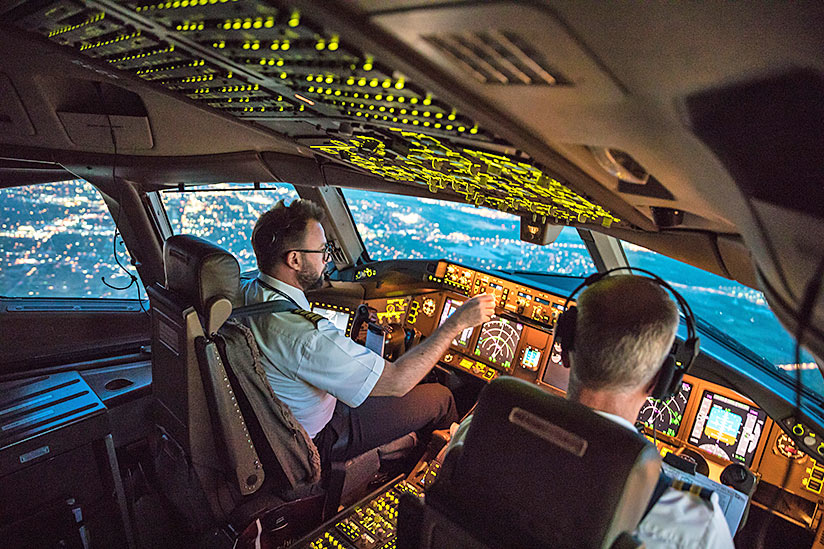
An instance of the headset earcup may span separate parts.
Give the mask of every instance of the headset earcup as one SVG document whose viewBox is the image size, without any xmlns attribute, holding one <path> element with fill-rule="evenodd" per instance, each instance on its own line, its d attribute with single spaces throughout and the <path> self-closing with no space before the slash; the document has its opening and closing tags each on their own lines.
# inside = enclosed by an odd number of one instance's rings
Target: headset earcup
<svg viewBox="0 0 824 549">
<path fill-rule="evenodd" d="M 560 342 L 562 349 L 566 352 L 571 352 L 574 348 L 574 343 L 577 318 L 577 307 L 571 306 L 560 315 L 556 323 L 555 334 L 555 339 Z"/>
<path fill-rule="evenodd" d="M 674 355 L 668 354 L 662 365 L 658 375 L 656 383 L 650 396 L 659 400 L 665 400 L 671 397 L 674 393 L 672 389 L 674 378 L 677 377 L 678 379 L 677 383 L 680 385 L 681 378 L 683 377 L 683 372 L 676 372 L 676 363 Z"/>
</svg>

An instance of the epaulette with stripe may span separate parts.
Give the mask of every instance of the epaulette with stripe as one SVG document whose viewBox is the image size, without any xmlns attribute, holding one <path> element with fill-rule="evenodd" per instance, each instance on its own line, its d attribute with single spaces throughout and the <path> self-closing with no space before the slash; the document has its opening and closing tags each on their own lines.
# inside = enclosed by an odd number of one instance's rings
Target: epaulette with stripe
<svg viewBox="0 0 824 549">
<path fill-rule="evenodd" d="M 712 494 L 713 494 L 713 490 L 694 484 L 684 481 L 675 479 L 672 482 L 671 486 L 678 491 L 688 492 L 698 496 L 702 499 L 709 502 Z"/>
<path fill-rule="evenodd" d="M 319 321 L 324 318 L 322 315 L 303 309 L 297 308 L 290 311 L 293 313 L 299 315 L 305 318 L 311 322 L 317 328 Z"/>
</svg>

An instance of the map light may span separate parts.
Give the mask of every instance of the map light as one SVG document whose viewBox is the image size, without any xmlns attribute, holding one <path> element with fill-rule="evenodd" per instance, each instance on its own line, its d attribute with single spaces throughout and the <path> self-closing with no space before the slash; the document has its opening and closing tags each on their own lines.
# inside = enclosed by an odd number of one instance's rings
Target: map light
<svg viewBox="0 0 824 549">
<path fill-rule="evenodd" d="M 527 217 L 521 217 L 520 226 L 520 240 L 539 245 L 548 245 L 555 241 L 563 228 L 563 225 L 552 225 L 535 221 Z"/>
</svg>

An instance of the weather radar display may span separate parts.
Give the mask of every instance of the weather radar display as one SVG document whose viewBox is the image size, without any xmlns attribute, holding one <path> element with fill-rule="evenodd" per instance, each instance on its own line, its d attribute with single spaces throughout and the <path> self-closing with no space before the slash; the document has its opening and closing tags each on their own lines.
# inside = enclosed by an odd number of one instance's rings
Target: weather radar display
<svg viewBox="0 0 824 549">
<path fill-rule="evenodd" d="M 524 325 L 501 317 L 493 316 L 491 320 L 482 326 L 474 354 L 482 360 L 505 369 L 510 369 L 520 338 Z"/>
<path fill-rule="evenodd" d="M 673 437 L 677 436 L 689 398 L 692 388 L 692 384 L 688 382 L 684 381 L 678 393 L 670 399 L 663 401 L 648 398 L 639 413 L 638 420 L 647 426 L 665 435 Z"/>
</svg>

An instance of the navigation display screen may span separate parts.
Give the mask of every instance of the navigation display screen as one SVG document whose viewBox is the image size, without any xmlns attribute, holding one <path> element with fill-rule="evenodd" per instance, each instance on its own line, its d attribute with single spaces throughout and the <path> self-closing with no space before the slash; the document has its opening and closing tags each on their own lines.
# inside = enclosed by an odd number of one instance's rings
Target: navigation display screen
<svg viewBox="0 0 824 549">
<path fill-rule="evenodd" d="M 765 423 L 766 413 L 760 409 L 717 394 L 710 391 L 704 391 L 694 425 L 689 437 L 689 442 L 708 452 L 728 460 L 750 466 Z"/>
<path fill-rule="evenodd" d="M 345 332 L 347 327 L 350 315 L 349 313 L 334 310 L 315 306 L 317 307 L 312 307 L 312 311 L 323 316 L 332 322 L 340 331 Z"/>
<path fill-rule="evenodd" d="M 464 302 L 450 298 L 447 298 L 440 318 L 438 326 L 441 326 Z M 469 327 L 464 330 L 456 338 L 452 340 L 452 345 L 463 348 L 466 348 L 471 338 L 474 328 L 475 327 Z"/>
<path fill-rule="evenodd" d="M 505 369 L 511 368 L 513 360 L 521 335 L 523 328 L 522 324 L 501 317 L 493 316 L 490 321 L 482 325 L 480 333 L 474 354 L 482 360 Z"/>
<path fill-rule="evenodd" d="M 683 414 L 686 408 L 693 385 L 683 380 L 681 388 L 675 396 L 666 401 L 658 401 L 649 397 L 642 407 L 637 420 L 643 423 L 648 427 L 653 428 L 661 433 L 672 437 L 676 437 L 679 431 L 683 418 Z"/>
</svg>

